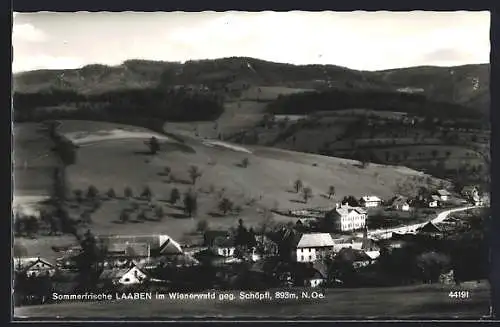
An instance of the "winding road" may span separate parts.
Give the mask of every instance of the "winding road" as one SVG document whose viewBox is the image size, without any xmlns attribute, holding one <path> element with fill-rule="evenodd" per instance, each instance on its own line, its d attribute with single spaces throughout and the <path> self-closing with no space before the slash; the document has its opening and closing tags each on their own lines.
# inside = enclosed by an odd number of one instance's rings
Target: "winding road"
<svg viewBox="0 0 500 327">
<path fill-rule="evenodd" d="M 424 222 L 422 223 L 414 224 L 396 227 L 387 229 L 379 230 L 375 230 L 368 233 L 368 237 L 375 239 L 387 239 L 392 237 L 392 232 L 400 233 L 415 232 L 419 228 L 423 226 L 429 222 Z M 459 212 L 482 207 L 480 206 L 468 206 L 466 207 L 462 207 L 446 210 L 438 214 L 436 218 L 429 220 L 434 224 L 443 222 L 451 213 Z"/>
</svg>

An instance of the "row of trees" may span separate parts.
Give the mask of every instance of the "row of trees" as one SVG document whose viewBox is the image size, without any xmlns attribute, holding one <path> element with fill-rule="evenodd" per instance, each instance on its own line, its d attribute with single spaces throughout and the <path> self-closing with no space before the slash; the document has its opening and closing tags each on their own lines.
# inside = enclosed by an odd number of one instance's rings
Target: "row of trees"
<svg viewBox="0 0 500 327">
<path fill-rule="evenodd" d="M 68 110 L 55 111 L 48 109 L 61 105 L 76 105 L 78 110 L 69 114 L 77 118 L 81 114 L 95 114 L 95 112 L 103 112 L 112 116 L 120 115 L 155 118 L 174 121 L 211 120 L 216 119 L 224 110 L 220 100 L 215 94 L 186 92 L 181 89 L 168 89 L 152 87 L 153 88 L 131 89 L 111 91 L 99 94 L 85 95 L 74 91 L 53 89 L 45 92 L 33 93 L 14 93 L 13 99 L 14 111 L 14 117 L 16 121 L 40 120 L 58 113 L 67 116 Z M 95 116 L 100 119 L 99 114 Z"/>
</svg>

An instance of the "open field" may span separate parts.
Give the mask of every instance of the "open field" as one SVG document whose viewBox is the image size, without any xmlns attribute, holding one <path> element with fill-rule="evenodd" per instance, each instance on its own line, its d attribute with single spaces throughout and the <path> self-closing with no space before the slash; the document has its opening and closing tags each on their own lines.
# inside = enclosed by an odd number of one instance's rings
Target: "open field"
<svg viewBox="0 0 500 327">
<path fill-rule="evenodd" d="M 48 137 L 44 135 L 41 129 L 41 125 L 33 123 L 28 123 L 24 124 L 16 124 L 13 129 L 13 150 L 14 189 L 15 195 L 27 195 L 42 196 L 49 195 L 53 187 L 53 183 L 52 179 L 54 170 L 59 164 L 57 157 L 51 150 L 54 145 Z"/>
<path fill-rule="evenodd" d="M 15 308 L 14 317 L 39 318 L 124 318 L 173 319 L 185 317 L 194 318 L 210 317 L 211 318 L 314 318 L 389 319 L 478 319 L 488 313 L 489 299 L 489 285 L 484 281 L 479 284 L 472 282 L 463 283 L 459 288 L 447 285 L 426 285 L 380 288 L 344 289 L 326 289 L 324 299 L 267 300 L 263 301 L 237 299 L 233 301 L 205 300 L 130 300 L 114 301 L 104 304 L 99 302 L 89 303 L 62 303 L 39 306 L 30 306 Z M 451 290 L 469 290 L 470 298 L 461 300 L 448 297 Z M 239 292 L 232 292 L 238 298 Z M 295 290 L 300 295 L 302 290 Z"/>
<path fill-rule="evenodd" d="M 242 218 L 248 226 L 257 226 L 262 219 L 259 213 L 262 207 L 292 209 L 317 206 L 322 207 L 333 206 L 335 201 L 347 195 L 358 197 L 368 194 L 375 194 L 382 198 L 392 197 L 397 183 L 409 177 L 423 174 L 404 167 L 393 167 L 373 164 L 365 168 L 360 168 L 357 161 L 301 153 L 258 146 L 250 147 L 233 145 L 216 141 L 203 141 L 187 138 L 184 144 L 173 142 L 163 143 L 161 151 L 155 156 L 147 155 L 148 149 L 142 139 L 126 138 L 93 143 L 78 149 L 76 164 L 67 167 L 67 178 L 70 190 L 85 190 L 92 184 L 103 194 L 111 187 L 120 198 L 102 202 L 101 206 L 92 215 L 92 229 L 94 233 L 140 234 L 165 233 L 176 239 L 181 239 L 185 234 L 193 231 L 198 220 L 207 220 L 211 228 L 236 226 L 238 219 Z M 123 199 L 124 188 L 128 186 L 133 189 L 134 195 L 138 195 L 146 185 L 150 187 L 154 197 L 153 202 L 164 209 L 166 217 L 159 221 L 116 223 L 121 211 L 131 206 L 131 200 L 146 208 L 146 204 L 136 199 Z M 173 188 L 179 189 L 181 193 L 193 188 L 198 194 L 198 212 L 195 218 L 185 218 L 179 206 L 166 203 Z M 116 130 L 117 125 L 100 123 L 92 129 L 93 122 L 84 121 L 67 123 L 63 120 L 61 128 L 66 134 L 88 130 L 100 133 L 105 130 Z M 242 209 L 238 215 L 221 216 L 217 207 L 221 197 L 226 197 Z M 313 198 L 304 203 L 300 194 L 293 193 L 292 184 L 298 178 L 313 190 Z M 190 183 L 188 169 L 191 165 L 197 166 L 202 174 L 194 186 Z M 330 201 L 325 195 L 330 185 L 335 186 L 337 195 Z M 244 158 L 248 158 L 249 164 L 245 169 L 240 165 Z M 170 178 L 163 174 L 166 166 L 171 169 Z M 74 204 L 75 215 L 84 209 Z M 276 217 L 277 221 L 290 221 L 285 217 Z"/>
<path fill-rule="evenodd" d="M 314 89 L 307 89 L 293 88 L 274 86 L 254 86 L 242 92 L 241 99 L 245 100 L 258 101 L 270 101 L 275 100 L 278 96 L 283 95 L 288 95 L 297 93 L 308 92 L 314 91 Z"/>
</svg>

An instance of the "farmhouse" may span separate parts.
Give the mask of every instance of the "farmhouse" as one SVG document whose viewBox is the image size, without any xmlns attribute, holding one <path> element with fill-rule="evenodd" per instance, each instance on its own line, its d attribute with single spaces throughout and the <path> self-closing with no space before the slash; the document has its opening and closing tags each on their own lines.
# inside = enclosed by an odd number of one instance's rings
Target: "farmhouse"
<svg viewBox="0 0 500 327">
<path fill-rule="evenodd" d="M 397 196 L 390 200 L 390 207 L 395 210 L 404 211 L 408 211 L 410 210 L 410 206 L 406 197 L 402 196 Z"/>
<path fill-rule="evenodd" d="M 214 254 L 225 257 L 230 257 L 234 255 L 236 248 L 235 244 L 234 239 L 230 237 L 229 232 L 220 230 L 214 230 L 212 231 L 206 231 L 204 234 L 204 245 L 208 247 Z"/>
<path fill-rule="evenodd" d="M 432 195 L 427 201 L 428 207 L 433 208 L 435 208 L 439 206 L 439 203 L 441 199 L 440 197 L 436 195 Z"/>
<path fill-rule="evenodd" d="M 368 208 L 369 207 L 376 207 L 380 205 L 382 201 L 381 199 L 376 196 L 363 196 L 360 201 L 361 205 Z"/>
<path fill-rule="evenodd" d="M 439 197 L 441 201 L 448 201 L 448 200 L 451 195 L 452 194 L 448 191 L 444 189 L 441 189 L 436 192 Z"/>
<path fill-rule="evenodd" d="M 460 193 L 463 196 L 470 201 L 477 205 L 481 205 L 482 203 L 478 188 L 474 186 L 467 186 L 463 188 Z"/>
<path fill-rule="evenodd" d="M 44 259 L 39 257 L 19 257 L 14 259 L 14 271 L 17 273 L 22 273 L 30 277 L 34 277 L 46 275 L 51 276 L 55 275 L 55 266 L 51 263 Z"/>
<path fill-rule="evenodd" d="M 420 235 L 437 236 L 441 236 L 443 232 L 441 229 L 431 222 L 429 222 L 423 226 L 419 229 L 418 230 L 418 234 Z"/>
<path fill-rule="evenodd" d="M 130 267 L 126 268 L 116 269 L 104 269 L 99 278 L 102 281 L 108 281 L 116 285 L 118 284 L 123 285 L 135 285 L 143 283 L 149 276 L 134 263 Z"/>
<path fill-rule="evenodd" d="M 184 253 L 183 252 L 181 245 L 167 235 L 163 234 L 161 235 L 146 235 L 142 236 L 122 235 L 104 235 L 96 236 L 96 241 L 114 252 L 112 255 L 123 256 L 150 257 L 180 254 Z"/>
<path fill-rule="evenodd" d="M 336 230 L 343 231 L 348 231 L 361 229 L 365 227 L 366 223 L 367 213 L 364 209 L 357 207 L 352 207 L 348 205 L 341 205 L 326 214 L 324 218 L 333 219 Z"/>
<path fill-rule="evenodd" d="M 303 282 L 303 286 L 308 287 L 317 287 L 326 281 L 327 277 L 327 269 L 326 265 L 318 261 L 311 264 L 305 265 L 301 273 L 301 281 Z"/>
<path fill-rule="evenodd" d="M 295 247 L 292 251 L 292 256 L 295 261 L 300 262 L 313 262 L 324 258 L 327 253 L 333 251 L 334 243 L 333 239 L 329 233 L 308 233 L 300 235 L 296 238 Z"/>
</svg>

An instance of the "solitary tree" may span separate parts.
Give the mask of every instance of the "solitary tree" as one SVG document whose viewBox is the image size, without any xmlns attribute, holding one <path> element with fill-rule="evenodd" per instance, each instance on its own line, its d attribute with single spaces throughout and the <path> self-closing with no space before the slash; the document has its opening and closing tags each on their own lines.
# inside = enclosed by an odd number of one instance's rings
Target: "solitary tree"
<svg viewBox="0 0 500 327">
<path fill-rule="evenodd" d="M 302 189 L 302 193 L 304 201 L 307 203 L 308 201 L 312 196 L 312 189 L 309 187 L 305 187 Z"/>
<path fill-rule="evenodd" d="M 233 202 L 227 198 L 224 197 L 219 203 L 218 207 L 221 212 L 225 215 L 227 214 L 227 212 L 231 211 L 233 207 Z"/>
<path fill-rule="evenodd" d="M 209 225 L 207 221 L 205 220 L 201 220 L 197 222 L 196 229 L 198 232 L 202 232 L 202 233 L 208 230 Z"/>
<path fill-rule="evenodd" d="M 244 158 L 242 161 L 241 166 L 244 168 L 248 167 L 249 163 L 249 159 L 248 158 Z"/>
<path fill-rule="evenodd" d="M 196 214 L 197 210 L 197 198 L 196 194 L 191 191 L 189 191 L 184 194 L 184 200 L 183 198 L 184 206 L 184 210 L 186 214 L 190 217 L 191 217 Z"/>
<path fill-rule="evenodd" d="M 111 199 L 116 197 L 116 194 L 113 188 L 111 188 L 107 191 L 106 196 L 107 194 L 108 198 L 112 198 Z"/>
<path fill-rule="evenodd" d="M 178 189 L 176 188 L 174 188 L 171 190 L 169 202 L 172 204 L 176 204 L 177 202 L 180 198 L 180 193 Z"/>
<path fill-rule="evenodd" d="M 301 190 L 303 186 L 302 180 L 298 179 L 294 182 L 294 188 L 296 193 L 299 193 Z"/>
<path fill-rule="evenodd" d="M 199 177 L 201 177 L 202 174 L 197 166 L 191 166 L 189 169 L 189 174 L 192 184 L 194 185 Z"/>
<path fill-rule="evenodd" d="M 169 176 L 171 172 L 171 168 L 169 166 L 165 166 L 164 169 L 164 174 L 167 176 Z"/>
<path fill-rule="evenodd" d="M 150 186 L 145 186 L 143 189 L 142 194 L 141 192 L 141 197 L 149 201 L 151 200 L 152 196 L 152 192 L 150 188 L 148 187 Z"/>
<path fill-rule="evenodd" d="M 125 210 L 124 209 L 121 213 L 119 218 L 122 223 L 126 223 L 127 222 L 130 220 L 130 216 L 128 212 Z"/>
<path fill-rule="evenodd" d="M 328 196 L 330 200 L 335 194 L 335 188 L 332 184 L 330 187 L 329 185 Z"/>
<path fill-rule="evenodd" d="M 78 189 L 73 191 L 75 199 L 78 203 L 81 203 L 83 199 L 83 194 L 82 190 Z"/>
<path fill-rule="evenodd" d="M 97 189 L 94 185 L 90 185 L 88 188 L 87 193 L 87 198 L 92 200 L 96 198 L 98 198 L 97 197 L 99 193 Z"/>
<path fill-rule="evenodd" d="M 150 138 L 149 142 L 147 142 L 148 148 L 149 146 L 150 152 L 153 156 L 154 155 L 160 150 L 160 146 L 159 142 L 157 138 L 153 136 L 153 137 Z"/>
<path fill-rule="evenodd" d="M 157 206 L 155 209 L 155 215 L 158 219 L 162 219 L 164 216 L 164 211 L 162 206 Z"/>
<path fill-rule="evenodd" d="M 126 187 L 125 187 L 124 191 L 124 195 L 126 198 L 130 198 L 133 197 L 133 193 L 132 189 L 128 186 Z"/>
</svg>

